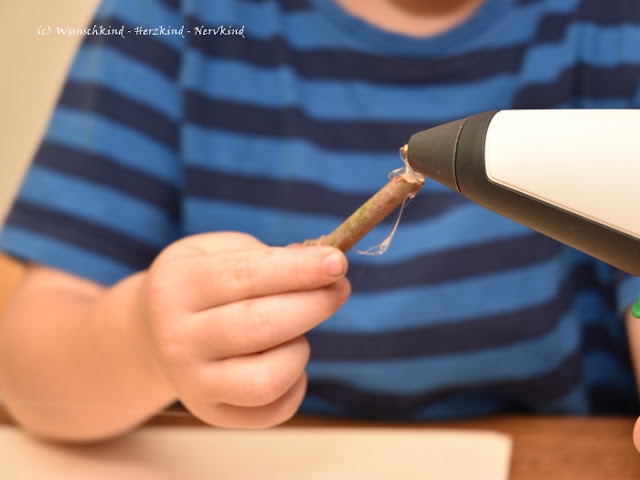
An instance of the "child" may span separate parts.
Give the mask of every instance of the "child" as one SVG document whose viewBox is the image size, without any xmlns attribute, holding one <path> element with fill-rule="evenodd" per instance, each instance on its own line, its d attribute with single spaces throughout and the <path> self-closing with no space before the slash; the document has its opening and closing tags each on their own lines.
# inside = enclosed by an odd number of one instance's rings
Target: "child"
<svg viewBox="0 0 640 480">
<path fill-rule="evenodd" d="M 70 441 L 90 441 L 120 434 L 177 400 L 208 424 L 260 428 L 282 422 L 299 410 L 309 413 L 385 419 L 420 420 L 475 416 L 506 412 L 585 414 L 638 413 L 638 401 L 623 319 L 640 288 L 639 281 L 471 203 L 430 181 L 407 208 L 390 250 L 377 258 L 349 253 L 349 260 L 335 248 L 291 246 L 328 232 L 385 183 L 387 173 L 401 165 L 396 151 L 418 130 L 483 111 L 510 108 L 634 108 L 640 100 L 640 12 L 633 1 L 478 0 L 438 1 L 221 0 L 217 2 L 162 0 L 104 2 L 94 21 L 105 34 L 87 36 L 72 68 L 48 130 L 0 238 L 1 248 L 31 264 L 0 334 L 0 391 L 13 416 L 33 434 Z"/>
</svg>

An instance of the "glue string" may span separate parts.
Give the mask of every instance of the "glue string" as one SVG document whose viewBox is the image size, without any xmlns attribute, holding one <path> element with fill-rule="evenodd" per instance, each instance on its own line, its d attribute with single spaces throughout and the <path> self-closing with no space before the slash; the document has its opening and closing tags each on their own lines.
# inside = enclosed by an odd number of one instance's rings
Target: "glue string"
<svg viewBox="0 0 640 480">
<path fill-rule="evenodd" d="M 355 252 L 361 255 L 365 255 L 370 256 L 380 255 L 386 252 L 389 247 L 398 227 L 403 211 L 405 207 L 411 200 L 414 196 L 407 196 L 402 204 L 400 208 L 396 219 L 392 228 L 390 232 L 383 241 L 379 244 L 371 247 L 365 250 L 354 249 Z"/>
<path fill-rule="evenodd" d="M 398 214 L 391 231 L 381 243 L 373 246 L 365 250 L 354 249 L 355 252 L 361 255 L 367 255 L 369 256 L 380 255 L 386 252 L 389 247 L 398 227 L 405 207 L 415 195 L 409 194 L 404 200 L 399 210 Z M 412 170 L 408 163 L 405 149 L 401 148 L 399 154 L 404 163 L 404 166 L 394 170 L 388 174 L 390 180 L 397 176 L 402 176 L 409 181 L 414 182 L 424 182 L 424 176 L 421 176 Z"/>
</svg>

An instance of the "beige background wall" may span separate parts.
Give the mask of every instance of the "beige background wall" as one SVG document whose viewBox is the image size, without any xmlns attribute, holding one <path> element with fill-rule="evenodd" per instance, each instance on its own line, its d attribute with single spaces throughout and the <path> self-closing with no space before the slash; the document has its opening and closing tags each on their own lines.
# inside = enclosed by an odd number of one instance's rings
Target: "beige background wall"
<svg viewBox="0 0 640 480">
<path fill-rule="evenodd" d="M 97 0 L 0 0 L 0 194 L 0 224 L 4 221 L 9 207 L 14 197 L 26 167 L 34 153 L 46 126 L 51 109 L 59 92 L 66 71 L 81 38 L 58 35 L 52 32 L 48 35 L 38 35 L 38 28 L 52 26 L 81 28 L 90 22 Z"/>
</svg>

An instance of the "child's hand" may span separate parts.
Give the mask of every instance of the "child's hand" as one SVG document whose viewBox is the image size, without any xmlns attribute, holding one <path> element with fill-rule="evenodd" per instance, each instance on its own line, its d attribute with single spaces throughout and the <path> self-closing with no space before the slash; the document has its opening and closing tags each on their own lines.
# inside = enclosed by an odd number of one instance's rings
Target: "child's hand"
<svg viewBox="0 0 640 480">
<path fill-rule="evenodd" d="M 332 315 L 349 298 L 350 286 L 346 278 L 347 260 L 339 250 L 327 247 L 301 247 L 271 248 L 245 233 L 214 233 L 189 237 L 168 247 L 150 268 L 146 284 L 147 320 L 160 364 L 178 397 L 190 411 L 206 422 L 217 426 L 264 427 L 283 422 L 294 414 L 302 401 L 306 387 L 305 367 L 310 353 L 309 345 L 302 335 Z"/>
</svg>

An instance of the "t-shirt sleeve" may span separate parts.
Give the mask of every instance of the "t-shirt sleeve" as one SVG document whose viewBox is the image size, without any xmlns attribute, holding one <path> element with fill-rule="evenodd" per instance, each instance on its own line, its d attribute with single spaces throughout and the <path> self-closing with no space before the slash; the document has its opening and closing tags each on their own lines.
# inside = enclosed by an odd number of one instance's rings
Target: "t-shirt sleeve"
<svg viewBox="0 0 640 480">
<path fill-rule="evenodd" d="M 0 249 L 26 261 L 41 263 L 79 275 L 107 285 L 148 266 L 162 248 L 178 237 L 181 181 L 178 148 L 181 112 L 180 91 L 178 83 L 182 43 L 181 35 L 151 35 L 157 27 L 179 26 L 183 23 L 180 14 L 169 2 L 149 0 L 139 1 L 115 0 L 102 4 L 87 29 L 50 120 L 49 125 L 0 235 Z"/>
</svg>

